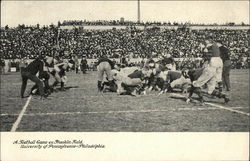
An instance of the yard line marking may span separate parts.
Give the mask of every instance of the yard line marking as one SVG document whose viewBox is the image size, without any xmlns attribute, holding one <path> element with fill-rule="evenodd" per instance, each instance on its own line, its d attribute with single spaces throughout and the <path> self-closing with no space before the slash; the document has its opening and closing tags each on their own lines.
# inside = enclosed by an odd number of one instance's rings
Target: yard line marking
<svg viewBox="0 0 250 161">
<path fill-rule="evenodd" d="M 83 99 L 87 98 L 92 97 L 100 98 L 102 96 L 100 95 L 87 95 L 84 97 L 56 97 L 52 96 L 52 99 Z M 239 106 L 235 107 L 230 107 L 230 109 L 247 109 L 250 107 L 244 107 Z M 5 98 L 8 99 L 12 100 L 19 99 L 21 98 L 17 97 L 7 97 L 9 98 Z M 13 115 L 19 115 L 17 114 L 0 114 L 0 116 Z M 177 94 L 175 94 L 171 96 L 175 96 L 178 95 L 180 97 L 184 97 L 184 96 Z M 119 95 L 117 95 L 117 98 L 121 98 L 125 96 Z M 215 104 L 213 105 L 209 105 L 212 106 L 216 106 L 214 105 L 218 106 Z M 129 96 L 127 97 L 132 97 L 133 99 L 133 96 Z M 206 105 L 208 102 L 205 102 Z M 215 108 L 218 109 L 218 107 Z M 134 98 L 136 98 L 135 96 Z"/>
<path fill-rule="evenodd" d="M 26 103 L 23 108 L 18 117 L 16 121 L 13 125 L 11 129 L 11 132 L 15 132 L 18 127 L 19 123 L 20 123 L 23 116 L 26 110 L 26 109 L 28 106 L 32 97 L 33 96 L 29 96 L 26 102 Z"/>
<path fill-rule="evenodd" d="M 250 116 L 250 114 L 245 112 L 233 109 L 220 105 L 219 105 L 212 103 L 205 102 L 205 104 L 217 107 L 225 110 L 230 110 L 228 111 L 234 112 L 245 115 Z"/>
<path fill-rule="evenodd" d="M 22 83 L 9 83 L 14 86 L 15 85 L 22 85 Z M 32 85 L 33 83 L 28 82 L 27 85 L 28 87 L 28 85 Z M 8 83 L 7 81 L 6 84 Z"/>
<path fill-rule="evenodd" d="M 135 111 L 137 110 L 119 111 L 101 111 L 83 112 L 64 112 L 46 113 L 34 113 L 22 114 L 25 116 L 36 116 L 53 115 L 68 115 L 85 114 L 105 114 L 122 113 L 142 113 L 159 112 L 163 112 L 180 111 L 195 111 L 212 110 L 220 110 L 219 108 L 213 107 L 215 108 L 209 107 L 210 108 L 205 107 L 207 108 L 181 108 L 177 109 L 161 110 L 141 110 Z M 15 115 L 19 115 L 17 114 L 1 114 L 1 116 L 6 116 Z"/>
<path fill-rule="evenodd" d="M 131 111 L 133 110 L 129 111 L 108 111 L 104 112 L 106 111 L 100 112 L 66 112 L 50 113 L 32 113 L 24 114 L 24 116 L 28 116 L 41 115 L 53 115 L 60 114 L 64 115 L 69 114 L 86 114 L 90 113 L 88 114 L 95 113 L 109 113 L 111 112 L 116 113 L 114 112 L 120 113 L 124 112 L 137 113 L 142 112 L 140 113 L 151 112 L 159 112 L 176 111 L 194 111 L 211 110 L 218 110 L 220 109 L 216 107 L 212 108 L 211 107 L 209 108 L 205 107 L 207 108 L 184 108 L 165 110 L 159 110 L 143 111 Z M 15 116 L 20 114 L 14 114 L 2 113 L 4 114 L 0 114 L 0 116 Z M 240 107 L 236 107 L 236 109 L 243 109 Z M 235 109 L 234 107 L 231 109 Z"/>
<path fill-rule="evenodd" d="M 231 108 L 216 104 L 207 102 L 204 102 L 205 104 L 216 107 L 222 109 L 237 113 L 245 115 L 250 116 L 250 114 L 249 113 L 237 110 Z M 178 94 L 174 94 L 175 96 L 184 97 L 185 97 L 185 96 Z"/>
</svg>

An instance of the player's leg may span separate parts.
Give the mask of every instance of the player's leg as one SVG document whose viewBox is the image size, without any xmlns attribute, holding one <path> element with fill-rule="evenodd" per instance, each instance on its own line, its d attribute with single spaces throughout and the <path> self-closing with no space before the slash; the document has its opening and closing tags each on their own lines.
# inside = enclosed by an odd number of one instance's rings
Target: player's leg
<svg viewBox="0 0 250 161">
<path fill-rule="evenodd" d="M 184 77 L 181 77 L 177 79 L 172 81 L 170 84 L 170 86 L 172 89 L 178 86 L 180 86 L 184 83 L 185 79 Z"/>
<path fill-rule="evenodd" d="M 186 102 L 189 103 L 192 99 L 192 97 L 193 93 L 197 94 L 199 98 L 199 100 L 202 104 L 204 102 L 203 95 L 202 91 L 200 87 L 195 87 L 192 85 L 191 84 L 191 89 L 190 87 L 188 98 L 187 97 Z"/>
<path fill-rule="evenodd" d="M 208 81 L 207 86 L 207 94 L 220 98 L 224 98 L 225 102 L 226 103 L 230 101 L 230 100 L 226 94 L 222 93 L 222 91 L 220 89 L 218 90 L 215 88 L 217 83 L 217 77 L 213 77 L 212 79 Z"/>
<path fill-rule="evenodd" d="M 102 91 L 103 89 L 102 83 L 103 79 L 104 72 L 105 70 L 103 62 L 99 64 L 98 67 L 98 82 L 97 83 L 98 91 Z"/>
<path fill-rule="evenodd" d="M 118 94 L 122 94 L 122 93 L 126 92 L 126 91 L 122 85 L 121 86 L 122 82 L 123 81 L 116 81 L 117 88 L 117 92 Z"/>
<path fill-rule="evenodd" d="M 210 95 L 215 96 L 219 98 L 223 98 L 226 104 L 227 103 L 230 101 L 230 100 L 228 96 L 220 91 L 215 89 L 212 93 L 212 94 Z"/>
<path fill-rule="evenodd" d="M 52 91 L 51 90 L 49 84 L 49 79 L 45 79 L 44 81 L 44 85 L 45 89 L 44 87 L 46 93 L 51 94 Z"/>
<path fill-rule="evenodd" d="M 182 93 L 188 93 L 189 88 L 190 90 L 191 84 L 191 80 L 189 79 L 184 78 L 182 82 L 181 87 Z"/>
<path fill-rule="evenodd" d="M 211 95 L 213 91 L 214 91 L 216 87 L 218 82 L 217 83 L 217 79 L 215 76 L 211 78 L 207 83 L 207 93 Z"/>
<path fill-rule="evenodd" d="M 229 66 L 225 66 L 224 69 L 223 73 L 224 71 L 224 83 L 227 90 L 228 91 L 230 91 L 231 86 L 230 85 L 230 73 L 231 67 Z"/>
<path fill-rule="evenodd" d="M 219 66 L 216 70 L 216 77 L 218 84 L 219 91 L 221 91 L 222 93 L 223 85 L 222 79 L 223 67 L 222 68 L 223 64 L 220 65 L 222 66 Z"/>
<path fill-rule="evenodd" d="M 60 81 L 60 86 L 62 91 L 65 91 L 64 84 L 65 86 L 66 78 L 67 80 L 66 74 L 64 69 L 61 69 L 61 70 L 58 74 L 60 78 L 61 82 Z"/>
<path fill-rule="evenodd" d="M 30 91 L 30 94 L 35 94 L 39 92 L 38 89 L 38 87 L 36 83 L 35 85 L 33 85 Z"/>
<path fill-rule="evenodd" d="M 57 86 L 57 84 L 61 82 L 61 79 L 57 71 L 56 73 L 55 71 L 54 76 L 55 80 L 52 86 L 53 88 Z"/>
<path fill-rule="evenodd" d="M 50 75 L 47 71 L 43 71 L 42 73 L 42 77 L 44 80 L 43 81 L 44 85 L 44 89 L 45 93 L 50 94 L 52 93 L 50 92 L 52 92 L 50 87 L 49 84 Z"/>
<path fill-rule="evenodd" d="M 24 98 L 24 93 L 27 85 L 27 81 L 28 79 L 26 75 L 26 72 L 22 72 L 22 80 L 21 93 L 21 98 Z"/>
<path fill-rule="evenodd" d="M 195 81 L 192 83 L 194 87 L 201 87 L 207 83 L 213 76 L 214 78 L 215 71 L 216 73 L 216 68 L 212 67 L 206 67 L 203 71 L 202 75 Z"/>
<path fill-rule="evenodd" d="M 223 66 L 222 77 L 223 88 L 227 87 L 226 86 L 226 68 L 227 67 Z"/>
<path fill-rule="evenodd" d="M 109 83 L 109 87 L 110 91 L 115 92 L 117 91 L 117 87 L 113 78 L 113 75 L 111 71 L 111 67 L 109 63 L 108 62 L 104 62 L 104 69 L 107 76 L 107 79 Z"/>
<path fill-rule="evenodd" d="M 32 81 L 36 83 L 38 87 L 40 95 L 43 97 L 45 93 L 44 92 L 43 82 L 37 77 L 35 75 L 31 75 L 31 73 L 28 78 Z"/>
</svg>

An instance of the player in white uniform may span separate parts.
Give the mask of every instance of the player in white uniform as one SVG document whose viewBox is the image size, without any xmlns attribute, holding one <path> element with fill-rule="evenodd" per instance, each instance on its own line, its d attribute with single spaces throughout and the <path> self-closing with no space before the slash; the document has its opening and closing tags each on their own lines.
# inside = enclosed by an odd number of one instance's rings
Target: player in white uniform
<svg viewBox="0 0 250 161">
<path fill-rule="evenodd" d="M 212 94 L 216 87 L 218 83 L 221 84 L 223 63 L 221 58 L 220 57 L 220 52 L 219 48 L 215 42 L 214 43 L 211 39 L 206 41 L 207 49 L 207 53 L 210 57 L 210 58 L 207 65 L 204 69 L 202 74 L 198 79 L 193 82 L 193 86 L 196 87 L 201 87 L 206 84 L 207 84 L 207 92 L 208 94 Z"/>
</svg>

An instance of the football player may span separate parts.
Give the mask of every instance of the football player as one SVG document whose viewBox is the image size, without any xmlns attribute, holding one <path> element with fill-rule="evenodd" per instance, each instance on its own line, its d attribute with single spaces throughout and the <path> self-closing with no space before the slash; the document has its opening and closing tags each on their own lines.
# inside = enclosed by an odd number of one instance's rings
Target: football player
<svg viewBox="0 0 250 161">
<path fill-rule="evenodd" d="M 115 66 L 114 62 L 109 59 L 105 56 L 104 56 L 100 58 L 99 59 L 97 63 L 98 75 L 98 81 L 97 83 L 98 91 L 101 92 L 103 91 L 104 87 L 102 83 L 104 78 L 104 73 L 106 74 L 108 81 L 108 85 L 110 86 L 110 90 L 115 92 L 116 91 L 115 84 L 115 83 L 112 76 L 111 71 L 113 68 L 114 70 L 114 64 Z"/>
<path fill-rule="evenodd" d="M 222 73 L 223 63 L 221 58 L 220 57 L 220 52 L 219 48 L 215 42 L 213 42 L 211 37 L 209 37 L 209 39 L 205 42 L 207 46 L 207 51 L 206 55 L 209 57 L 207 62 L 209 63 L 205 66 L 203 72 L 202 70 L 202 74 L 197 80 L 193 81 L 193 86 L 196 87 L 201 87 L 206 84 L 207 84 L 207 93 L 211 95 L 217 85 L 218 84 L 219 84 L 219 88 L 222 88 Z"/>
<path fill-rule="evenodd" d="M 59 82 L 61 86 L 61 90 L 63 91 L 65 90 L 64 86 L 67 81 L 66 71 L 69 66 L 70 68 L 74 65 L 65 60 L 64 61 L 57 58 L 47 57 L 45 61 L 46 61 L 46 65 L 48 68 L 48 70 L 50 73 L 55 79 L 55 80 L 52 86 L 53 88 L 57 86 L 57 85 Z"/>
<path fill-rule="evenodd" d="M 166 91 L 171 92 L 173 91 L 173 88 L 180 88 L 182 91 L 182 93 L 187 93 L 187 91 L 190 86 L 191 82 L 189 78 L 185 78 L 182 74 L 182 72 L 175 71 L 171 71 L 171 70 L 169 71 L 165 71 L 160 73 L 158 77 L 159 78 L 164 81 L 160 81 L 164 84 L 162 84 L 161 93 L 160 91 L 159 95 L 168 92 Z"/>
<path fill-rule="evenodd" d="M 195 93 L 199 96 L 199 100 L 203 105 L 204 100 L 204 96 L 207 95 L 216 96 L 214 97 L 223 98 L 226 104 L 227 103 L 230 101 L 230 100 L 227 95 L 223 93 L 220 90 L 216 89 L 212 89 L 214 90 L 210 93 L 207 91 L 202 91 L 202 87 L 203 86 L 199 87 L 194 86 L 194 82 L 195 82 L 201 78 L 204 73 L 204 70 L 207 70 L 203 68 L 199 68 L 194 70 L 189 70 L 187 69 L 182 71 L 183 76 L 186 78 L 190 78 L 190 79 L 192 83 L 191 88 L 189 92 L 189 95 L 186 101 L 188 104 L 191 100 L 191 98 L 194 92 Z"/>
<path fill-rule="evenodd" d="M 143 69 L 136 70 L 132 73 L 125 77 L 122 77 L 121 84 L 121 86 L 126 92 L 119 94 L 130 94 L 134 96 L 137 96 L 141 94 L 141 93 L 145 93 L 144 91 L 147 79 L 152 73 L 152 71 L 146 68 L 141 68 Z"/>
</svg>

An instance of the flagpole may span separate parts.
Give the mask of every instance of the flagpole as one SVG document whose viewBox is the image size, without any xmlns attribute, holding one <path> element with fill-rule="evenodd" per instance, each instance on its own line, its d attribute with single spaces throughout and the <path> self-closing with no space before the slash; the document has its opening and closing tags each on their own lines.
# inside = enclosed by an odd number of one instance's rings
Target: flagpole
<svg viewBox="0 0 250 161">
<path fill-rule="evenodd" d="M 138 17 L 137 18 L 137 22 L 140 23 L 140 0 L 136 1 L 138 2 L 137 6 L 138 4 L 138 10 L 137 13 L 138 11 L 137 15 Z"/>
</svg>

